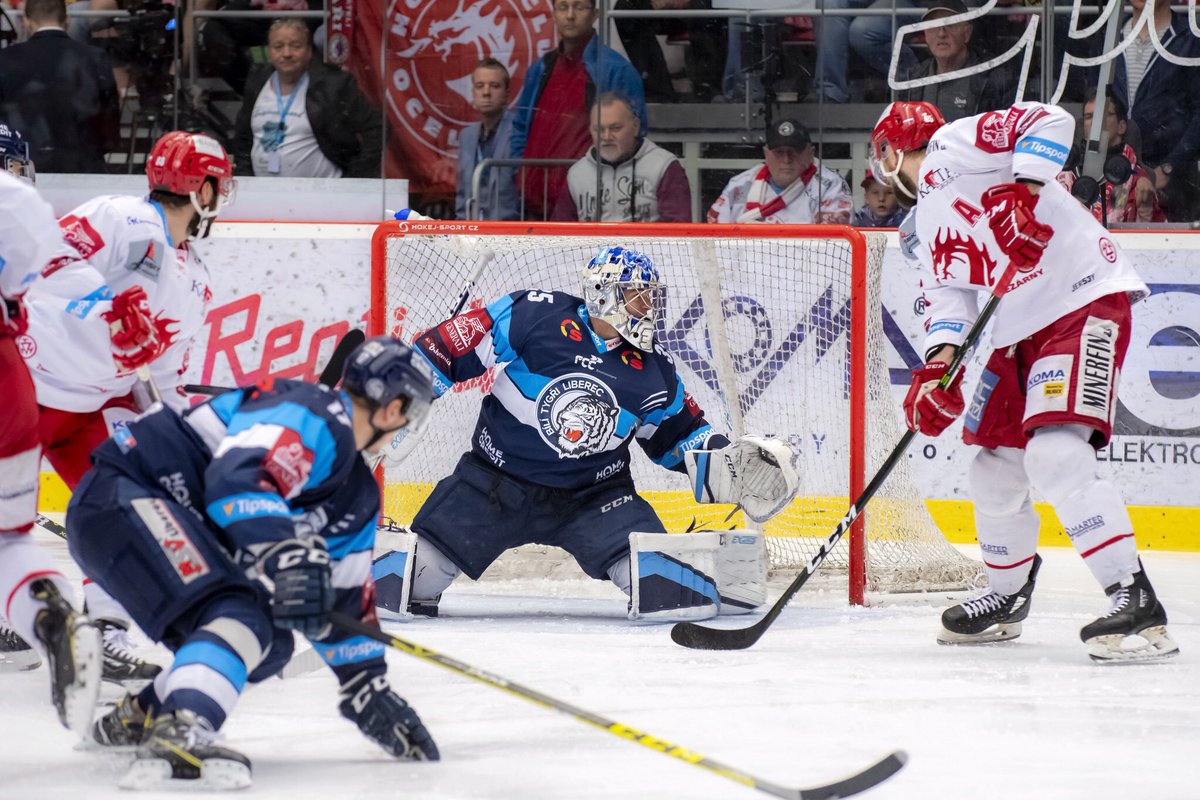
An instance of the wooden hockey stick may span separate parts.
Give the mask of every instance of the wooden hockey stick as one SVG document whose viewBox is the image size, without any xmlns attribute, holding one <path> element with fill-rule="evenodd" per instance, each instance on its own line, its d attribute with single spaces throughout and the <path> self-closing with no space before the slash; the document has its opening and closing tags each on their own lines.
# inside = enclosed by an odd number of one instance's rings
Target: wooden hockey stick
<svg viewBox="0 0 1200 800">
<path fill-rule="evenodd" d="M 338 342 L 330 359 L 318 377 L 318 383 L 329 386 L 335 386 L 340 380 L 346 360 L 351 352 L 365 340 L 365 334 L 360 329 L 352 329 Z M 218 386 L 209 384 L 186 384 L 183 388 L 188 394 L 217 395 L 232 391 L 235 387 Z"/>
<path fill-rule="evenodd" d="M 473 679 L 540 706 L 564 713 L 580 721 L 609 732 L 618 737 L 711 772 L 750 788 L 778 797 L 793 800 L 832 800 L 851 796 L 872 788 L 893 775 L 904 766 L 908 756 L 902 751 L 892 752 L 876 763 L 844 779 L 825 785 L 806 788 L 792 788 L 768 782 L 679 745 L 545 694 L 405 639 L 384 632 L 378 628 L 339 612 L 330 614 L 333 624 L 464 676 Z"/>
<path fill-rule="evenodd" d="M 841 538 L 882 485 L 907 451 L 917 432 L 909 429 L 903 436 L 858 498 L 854 500 L 846 514 L 803 569 L 761 619 L 746 628 L 723 629 L 713 628 L 690 622 L 677 623 L 671 630 L 671 638 L 676 644 L 693 649 L 718 650 L 738 650 L 752 647 L 775 621 L 792 598 L 816 572 Z M 946 388 L 957 375 L 1007 291 L 1016 268 L 1011 262 L 993 290 L 987 302 L 953 358 L 946 372 L 938 382 L 937 388 Z"/>
</svg>

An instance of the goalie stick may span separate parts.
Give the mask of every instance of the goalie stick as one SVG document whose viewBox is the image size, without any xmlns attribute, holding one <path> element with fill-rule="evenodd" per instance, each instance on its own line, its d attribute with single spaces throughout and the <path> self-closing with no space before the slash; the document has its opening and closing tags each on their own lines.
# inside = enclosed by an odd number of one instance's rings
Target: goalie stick
<svg viewBox="0 0 1200 800">
<path fill-rule="evenodd" d="M 573 705 L 405 639 L 384 632 L 376 627 L 339 612 L 334 612 L 329 616 L 334 625 L 347 629 L 396 649 L 549 709 L 561 712 L 627 740 L 709 771 L 752 789 L 790 800 L 830 800 L 852 796 L 875 786 L 892 776 L 904 766 L 908 756 L 902 751 L 892 752 L 876 763 L 844 779 L 824 785 L 805 788 L 793 788 L 771 783 L 654 735 Z"/>
<path fill-rule="evenodd" d="M 340 380 L 345 362 L 352 351 L 366 339 L 365 334 L 360 329 L 352 329 L 338 342 L 332 355 L 318 377 L 318 382 L 327 386 L 335 386 Z M 190 394 L 216 395 L 231 391 L 235 388 L 208 384 L 187 384 L 182 388 Z"/>
<path fill-rule="evenodd" d="M 693 649 L 718 650 L 738 650 L 748 648 L 755 644 L 779 616 L 790 600 L 816 572 L 841 538 L 885 481 L 904 455 L 918 432 L 908 429 L 863 491 L 854 501 L 835 529 L 822 544 L 820 548 L 762 618 L 748 627 L 731 629 L 712 628 L 690 622 L 677 623 L 671 630 L 671 638 L 676 644 Z M 946 388 L 957 375 L 1007 291 L 1016 269 L 1011 263 L 995 286 L 987 302 L 956 353 L 942 378 L 938 381 L 937 388 Z"/>
</svg>

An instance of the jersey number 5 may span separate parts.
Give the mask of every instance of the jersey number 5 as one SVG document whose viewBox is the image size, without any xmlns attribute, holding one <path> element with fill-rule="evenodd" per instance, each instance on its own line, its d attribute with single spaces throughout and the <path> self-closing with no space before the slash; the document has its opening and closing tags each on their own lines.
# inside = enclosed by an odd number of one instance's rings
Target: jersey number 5
<svg viewBox="0 0 1200 800">
<path fill-rule="evenodd" d="M 532 290 L 527 293 L 526 297 L 531 302 L 552 302 L 553 298 L 552 294 L 536 290 Z"/>
</svg>

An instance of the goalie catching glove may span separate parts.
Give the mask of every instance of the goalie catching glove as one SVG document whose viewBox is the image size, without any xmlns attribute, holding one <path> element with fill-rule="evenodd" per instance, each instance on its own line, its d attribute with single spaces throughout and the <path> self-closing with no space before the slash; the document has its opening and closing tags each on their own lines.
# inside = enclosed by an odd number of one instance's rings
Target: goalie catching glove
<svg viewBox="0 0 1200 800">
<path fill-rule="evenodd" d="M 685 464 L 693 486 L 694 496 L 698 502 L 707 503 L 740 504 L 750 519 L 758 523 L 765 522 L 785 508 L 799 489 L 799 479 L 795 467 L 795 454 L 788 445 L 778 440 L 746 435 L 720 450 L 691 450 L 685 453 Z"/>
</svg>

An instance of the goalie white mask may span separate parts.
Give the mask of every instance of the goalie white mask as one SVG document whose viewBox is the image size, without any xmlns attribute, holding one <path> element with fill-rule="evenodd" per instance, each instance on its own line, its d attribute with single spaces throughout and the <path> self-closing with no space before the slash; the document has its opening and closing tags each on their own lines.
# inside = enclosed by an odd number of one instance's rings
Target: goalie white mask
<svg viewBox="0 0 1200 800">
<path fill-rule="evenodd" d="M 602 248 L 589 263 L 583 272 L 583 295 L 589 315 L 614 327 L 622 338 L 644 351 L 652 351 L 656 324 L 664 317 L 666 287 L 649 257 L 640 252 L 620 247 Z"/>
</svg>

